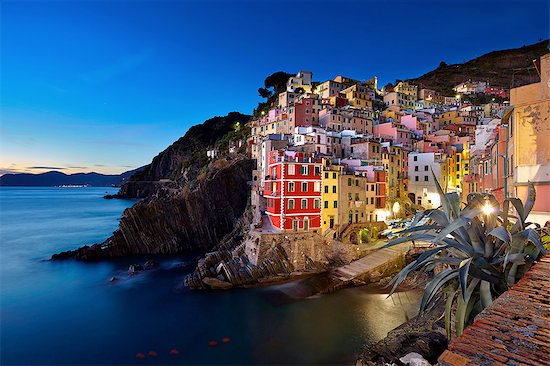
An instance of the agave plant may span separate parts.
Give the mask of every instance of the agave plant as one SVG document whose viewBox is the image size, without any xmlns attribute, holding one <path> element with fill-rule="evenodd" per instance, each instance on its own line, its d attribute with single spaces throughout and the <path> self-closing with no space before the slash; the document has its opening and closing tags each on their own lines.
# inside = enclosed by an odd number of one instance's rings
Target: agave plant
<svg viewBox="0 0 550 366">
<path fill-rule="evenodd" d="M 420 304 L 420 315 L 439 301 L 445 301 L 445 321 L 448 339 L 451 337 L 451 312 L 454 307 L 455 332 L 459 335 L 478 313 L 517 281 L 525 273 L 540 254 L 546 252 L 542 244 L 538 233 L 526 219 L 533 206 L 536 194 L 534 186 L 530 183 L 525 204 L 518 198 L 506 198 L 501 207 L 493 195 L 476 193 L 468 194 L 466 206 L 461 209 L 460 199 L 457 193 L 444 193 L 434 175 L 442 204 L 440 208 L 427 210 L 416 214 L 411 227 L 400 232 L 400 236 L 388 243 L 385 248 L 408 241 L 427 242 L 433 246 L 423 252 L 416 260 L 405 267 L 390 283 L 393 287 L 390 294 L 394 292 L 399 284 L 414 271 L 434 271 L 434 276 L 426 285 Z M 418 225 L 423 218 L 427 218 L 426 224 Z"/>
</svg>

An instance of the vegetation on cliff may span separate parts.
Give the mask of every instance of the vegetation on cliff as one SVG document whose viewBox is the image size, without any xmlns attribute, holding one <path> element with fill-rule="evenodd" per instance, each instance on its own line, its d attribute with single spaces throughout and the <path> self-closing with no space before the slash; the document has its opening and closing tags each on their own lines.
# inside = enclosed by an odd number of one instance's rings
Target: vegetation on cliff
<svg viewBox="0 0 550 366">
<path fill-rule="evenodd" d="M 407 80 L 421 88 L 433 89 L 445 95 L 454 95 L 452 88 L 456 85 L 469 79 L 477 81 L 489 81 L 491 86 L 507 89 L 520 86 L 539 81 L 539 77 L 532 60 L 537 60 L 543 55 L 548 53 L 548 39 L 534 44 L 517 48 L 491 52 L 464 63 L 448 65 L 442 61 L 438 68 L 419 77 Z"/>
<path fill-rule="evenodd" d="M 226 150 L 231 143 L 245 140 L 249 133 L 245 125 L 251 117 L 237 112 L 232 112 L 225 116 L 214 117 L 189 129 L 186 134 L 160 153 L 147 165 L 140 171 L 130 177 L 127 182 L 123 184 L 117 196 L 121 198 L 143 198 L 155 193 L 162 187 L 169 186 L 173 188 L 181 188 L 196 179 L 200 172 L 208 163 L 207 150 L 212 149 Z"/>
</svg>

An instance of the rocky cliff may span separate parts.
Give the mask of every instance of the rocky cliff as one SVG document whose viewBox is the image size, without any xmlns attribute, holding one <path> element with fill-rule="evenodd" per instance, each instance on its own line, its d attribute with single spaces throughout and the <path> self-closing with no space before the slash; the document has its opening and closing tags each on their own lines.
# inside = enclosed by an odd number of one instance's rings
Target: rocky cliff
<svg viewBox="0 0 550 366">
<path fill-rule="evenodd" d="M 454 95 L 452 88 L 456 85 L 469 79 L 477 81 L 489 81 L 491 86 L 507 89 L 537 82 L 541 80 L 532 62 L 548 52 L 549 41 L 545 40 L 531 45 L 527 45 L 519 48 L 491 52 L 461 64 L 448 65 L 442 62 L 438 68 L 419 77 L 410 79 L 408 81 L 422 88 L 430 88 L 447 95 Z"/>
<path fill-rule="evenodd" d="M 153 159 L 152 163 L 133 175 L 114 198 L 144 198 L 130 208 L 125 210 L 117 230 L 105 242 L 53 255 L 52 259 L 72 258 L 90 260 L 135 255 L 183 253 L 210 249 L 233 230 L 235 224 L 243 214 L 249 202 L 250 196 L 249 184 L 255 163 L 242 153 L 248 132 L 244 126 L 250 117 L 234 112 L 224 117 L 216 117 L 192 128 L 181 138 Z M 206 150 L 216 149 L 220 155 L 214 159 L 207 158 Z"/>
<path fill-rule="evenodd" d="M 249 197 L 248 183 L 252 177 L 253 161 L 240 155 L 231 160 L 225 160 L 225 166 L 214 168 L 210 165 L 211 171 L 197 183 L 197 187 L 193 190 L 186 188 L 179 190 L 165 187 L 155 195 L 139 202 L 124 212 L 118 229 L 105 242 L 54 255 L 51 259 L 72 258 L 88 260 L 134 255 L 157 254 L 173 254 L 210 249 L 232 230 L 236 222 L 242 215 L 248 203 Z M 220 165 L 219 161 L 214 165 Z"/>
<path fill-rule="evenodd" d="M 249 121 L 250 116 L 235 112 L 231 112 L 227 116 L 215 117 L 208 120 L 201 124 L 191 127 L 186 134 L 160 153 L 147 165 L 140 171 L 131 176 L 126 183 L 122 185 L 120 191 L 115 197 L 124 198 L 142 198 L 150 196 L 165 187 L 174 188 L 182 187 L 191 182 L 200 174 L 201 170 L 208 162 L 206 150 L 216 148 L 223 152 L 231 144 L 244 138 L 247 134 L 245 123 Z"/>
</svg>

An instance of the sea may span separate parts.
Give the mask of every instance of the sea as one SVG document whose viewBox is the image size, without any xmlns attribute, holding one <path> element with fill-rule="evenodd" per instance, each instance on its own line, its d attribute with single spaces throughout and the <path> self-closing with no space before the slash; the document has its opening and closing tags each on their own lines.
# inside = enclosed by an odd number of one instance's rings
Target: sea
<svg viewBox="0 0 550 366">
<path fill-rule="evenodd" d="M 416 315 L 420 294 L 416 291 L 400 292 L 390 297 L 382 290 L 370 287 L 348 288 L 329 295 L 299 296 L 314 278 L 270 287 L 211 291 L 193 291 L 181 286 L 185 276 L 193 270 L 199 254 L 159 257 L 137 257 L 88 263 L 72 260 L 50 261 L 52 254 L 105 240 L 116 228 L 123 211 L 134 204 L 135 200 L 105 200 L 103 195 L 116 193 L 116 188 L 0 187 L 0 365 L 161 365 L 184 364 L 194 365 L 319 364 L 353 365 L 365 347 L 385 337 L 386 333 Z M 159 261 L 160 267 L 130 276 L 127 267 L 133 263 L 143 263 L 149 259 Z"/>
</svg>

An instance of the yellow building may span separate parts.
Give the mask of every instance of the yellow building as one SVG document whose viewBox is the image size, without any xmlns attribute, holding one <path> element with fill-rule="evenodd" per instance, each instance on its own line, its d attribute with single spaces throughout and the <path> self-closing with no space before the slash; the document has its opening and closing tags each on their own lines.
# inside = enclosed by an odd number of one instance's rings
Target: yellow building
<svg viewBox="0 0 550 366">
<path fill-rule="evenodd" d="M 387 142 L 382 149 L 382 162 L 386 172 L 386 196 L 388 200 L 392 200 L 403 195 L 404 193 L 404 180 L 403 153 L 402 146 L 392 146 Z"/>
<path fill-rule="evenodd" d="M 321 213 L 322 213 L 321 224 L 323 234 L 327 234 L 329 230 L 331 230 L 339 225 L 339 186 L 340 176 L 343 169 L 343 165 L 333 164 L 330 159 L 324 158 L 323 161 L 322 184 L 322 192 L 321 199 L 323 203 Z M 336 237 L 336 232 L 335 230 L 332 237 Z"/>
<path fill-rule="evenodd" d="M 368 91 L 367 87 L 356 84 L 344 90 L 340 93 L 344 94 L 346 99 L 348 99 L 348 104 L 356 108 L 367 108 L 372 109 L 373 103 L 370 99 L 368 95 Z"/>
<path fill-rule="evenodd" d="M 467 143 L 464 144 L 460 152 L 455 148 L 448 154 L 447 161 L 447 192 L 458 192 L 460 195 L 464 188 L 464 177 L 469 174 L 469 148 Z"/>
<path fill-rule="evenodd" d="M 418 87 L 415 85 L 409 84 L 408 82 L 404 81 L 405 82 L 400 82 L 394 87 L 394 91 L 400 93 L 407 95 L 413 98 L 415 102 L 418 98 Z"/>
</svg>

